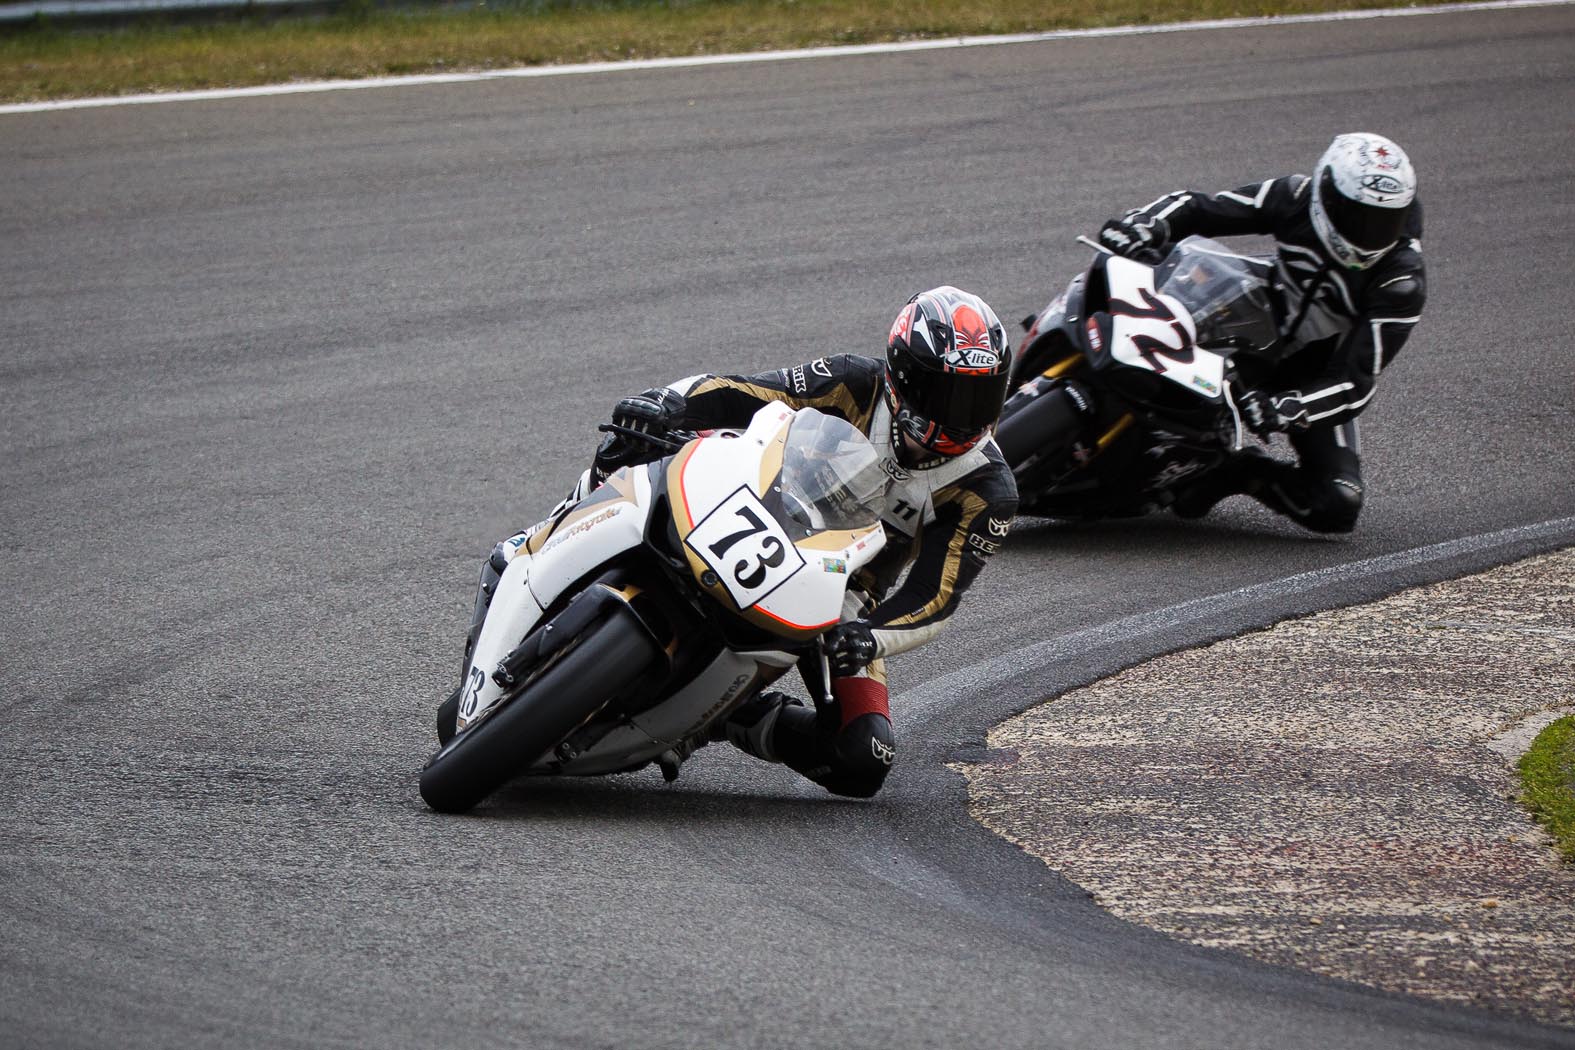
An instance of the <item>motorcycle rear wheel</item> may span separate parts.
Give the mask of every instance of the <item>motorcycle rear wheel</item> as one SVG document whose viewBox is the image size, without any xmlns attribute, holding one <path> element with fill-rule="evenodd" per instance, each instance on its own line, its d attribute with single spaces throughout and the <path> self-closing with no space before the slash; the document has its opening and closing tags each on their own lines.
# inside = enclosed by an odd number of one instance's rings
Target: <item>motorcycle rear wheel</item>
<svg viewBox="0 0 1575 1050">
<path fill-rule="evenodd" d="M 429 807 L 439 812 L 458 813 L 468 811 L 538 759 L 626 687 L 639 679 L 658 654 L 655 643 L 630 613 L 615 614 L 584 632 L 577 645 L 517 696 L 472 729 L 452 739 L 431 760 L 420 775 L 420 794 Z"/>
</svg>

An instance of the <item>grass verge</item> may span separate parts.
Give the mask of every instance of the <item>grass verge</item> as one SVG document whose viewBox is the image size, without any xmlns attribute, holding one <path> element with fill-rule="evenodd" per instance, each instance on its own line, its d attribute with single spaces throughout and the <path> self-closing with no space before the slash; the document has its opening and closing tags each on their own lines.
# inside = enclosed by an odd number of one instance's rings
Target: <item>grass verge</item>
<svg viewBox="0 0 1575 1050">
<path fill-rule="evenodd" d="M 1522 800 L 1537 821 L 1544 826 L 1555 839 L 1557 848 L 1566 861 L 1575 862 L 1575 715 L 1556 720 L 1540 732 L 1518 764 L 1523 789 Z"/>
<path fill-rule="evenodd" d="M 12 102 L 273 83 L 789 48 L 1248 16 L 1394 7 L 1396 0 L 1023 0 L 914 0 L 904 4 L 875 5 L 853 0 L 507 0 L 506 5 L 404 9 L 378 8 L 368 0 L 348 0 L 330 15 L 242 16 L 192 24 L 158 18 L 106 29 L 41 19 L 0 33 L 0 101 Z"/>
</svg>

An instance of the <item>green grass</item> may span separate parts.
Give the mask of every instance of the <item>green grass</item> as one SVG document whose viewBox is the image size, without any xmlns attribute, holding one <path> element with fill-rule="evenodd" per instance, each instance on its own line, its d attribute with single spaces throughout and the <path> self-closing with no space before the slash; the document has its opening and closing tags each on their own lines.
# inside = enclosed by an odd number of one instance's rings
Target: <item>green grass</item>
<svg viewBox="0 0 1575 1050">
<path fill-rule="evenodd" d="M 1555 720 L 1539 734 L 1518 764 L 1523 790 L 1522 800 L 1538 822 L 1544 826 L 1555 839 L 1558 850 L 1567 861 L 1575 862 L 1575 715 Z"/>
<path fill-rule="evenodd" d="M 286 82 L 817 46 L 1112 25 L 1384 7 L 1397 0 L 918 0 L 879 6 L 859 0 L 629 0 L 621 2 L 530 2 L 462 9 L 382 9 L 365 0 L 349 0 L 330 16 L 238 17 L 201 23 L 149 21 L 111 29 L 42 21 L 0 33 L 0 101 L 11 102 Z"/>
</svg>

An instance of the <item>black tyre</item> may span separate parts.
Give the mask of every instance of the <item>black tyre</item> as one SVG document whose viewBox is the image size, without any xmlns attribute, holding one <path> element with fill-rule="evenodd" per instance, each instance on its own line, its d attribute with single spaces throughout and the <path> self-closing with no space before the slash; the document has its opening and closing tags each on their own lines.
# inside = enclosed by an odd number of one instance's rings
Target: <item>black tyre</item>
<svg viewBox="0 0 1575 1050">
<path fill-rule="evenodd" d="M 433 758 L 420 775 L 420 792 L 427 805 L 440 812 L 456 813 L 468 811 L 548 751 L 613 696 L 640 678 L 658 655 L 658 648 L 632 614 L 624 609 L 585 631 L 577 646 L 515 698 L 471 730 L 451 740 Z"/>
<path fill-rule="evenodd" d="M 1062 387 L 1058 386 L 1044 394 L 1014 405 L 1009 401 L 996 430 L 995 439 L 1006 461 L 1020 477 L 1022 469 L 1033 457 L 1044 457 L 1044 463 L 1053 466 L 1072 446 L 1083 424 L 1084 417 Z"/>
<path fill-rule="evenodd" d="M 446 744 L 456 734 L 457 715 L 460 698 L 463 691 L 463 685 L 455 689 L 437 710 L 436 719 L 436 727 L 439 743 Z"/>
</svg>

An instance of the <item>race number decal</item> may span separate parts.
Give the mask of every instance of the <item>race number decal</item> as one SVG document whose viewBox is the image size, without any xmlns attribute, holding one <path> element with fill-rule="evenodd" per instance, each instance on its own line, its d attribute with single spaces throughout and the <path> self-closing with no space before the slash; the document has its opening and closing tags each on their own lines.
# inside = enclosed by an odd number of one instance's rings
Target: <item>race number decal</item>
<svg viewBox="0 0 1575 1050">
<path fill-rule="evenodd" d="M 798 572 L 805 564 L 803 558 L 771 514 L 748 487 L 739 487 L 691 530 L 685 542 L 688 547 L 716 576 L 741 610 L 754 605 Z"/>
</svg>

